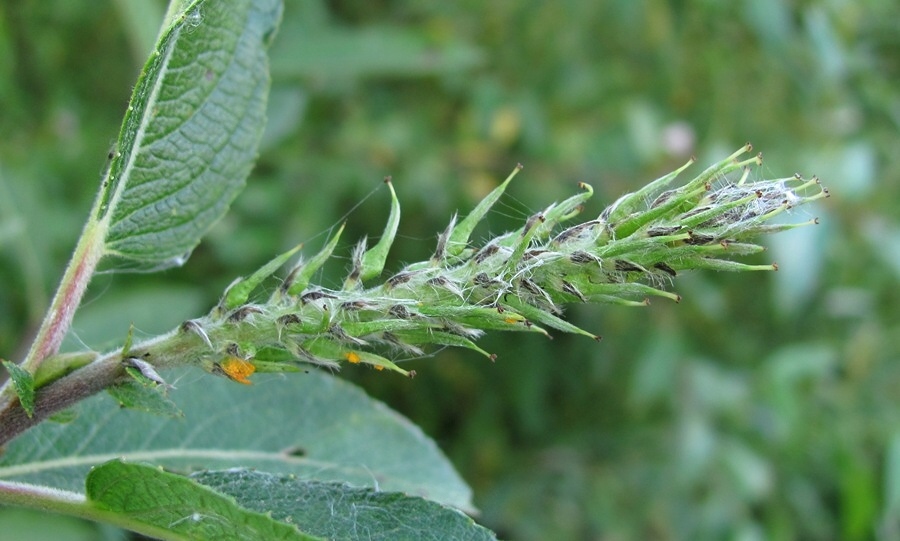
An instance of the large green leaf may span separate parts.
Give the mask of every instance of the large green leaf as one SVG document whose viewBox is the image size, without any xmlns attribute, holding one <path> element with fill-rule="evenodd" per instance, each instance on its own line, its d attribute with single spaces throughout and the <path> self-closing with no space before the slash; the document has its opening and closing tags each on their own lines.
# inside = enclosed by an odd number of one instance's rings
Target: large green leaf
<svg viewBox="0 0 900 541">
<path fill-rule="evenodd" d="M 484 60 L 481 51 L 469 43 L 459 40 L 441 40 L 429 39 L 428 32 L 423 29 L 412 30 L 401 26 L 370 26 L 350 29 L 320 22 L 314 25 L 294 17 L 288 23 L 294 23 L 273 48 L 272 57 L 272 73 L 279 79 L 311 78 L 320 81 L 352 81 L 365 77 L 388 76 L 406 77 L 461 72 L 478 66 Z"/>
<path fill-rule="evenodd" d="M 206 469 L 253 468 L 263 471 L 296 475 L 301 479 L 344 482 L 357 486 L 412 494 L 466 510 L 472 510 L 471 492 L 436 446 L 418 427 L 345 381 L 317 371 L 285 377 L 276 375 L 255 378 L 256 385 L 248 387 L 193 371 L 167 377 L 176 387 L 168 395 L 184 413 L 184 418 L 164 418 L 121 408 L 108 395 L 93 397 L 78 406 L 79 417 L 64 426 L 45 422 L 11 442 L 0 459 L 0 479 L 47 485 L 73 491 L 80 491 L 89 468 L 115 458 L 154 463 L 182 473 Z"/>
<path fill-rule="evenodd" d="M 185 478 L 150 466 L 111 461 L 92 470 L 86 479 L 86 495 L 93 506 L 122 517 L 118 523 L 128 526 L 130 522 L 155 529 L 156 535 L 170 534 L 166 538 L 174 539 L 219 540 L 313 540 L 317 538 L 302 534 L 296 528 L 258 512 L 245 509 L 232 499 Z"/>
<path fill-rule="evenodd" d="M 329 539 L 383 541 L 419 540 L 424 539 L 495 540 L 493 533 L 477 524 L 470 518 L 459 511 L 424 499 L 396 493 L 356 488 L 341 484 L 302 481 L 290 476 L 243 470 L 237 471 L 199 472 L 191 478 L 233 498 L 240 504 L 250 510 L 270 514 L 273 518 L 294 524 L 303 532 Z"/>
<path fill-rule="evenodd" d="M 196 0 L 188 4 L 163 32 L 134 89 L 94 217 L 108 226 L 104 253 L 119 257 L 126 268 L 151 269 L 181 264 L 212 224 L 224 214 L 250 172 L 264 127 L 269 80 L 266 50 L 278 23 L 282 8 L 280 0 Z"/>
</svg>

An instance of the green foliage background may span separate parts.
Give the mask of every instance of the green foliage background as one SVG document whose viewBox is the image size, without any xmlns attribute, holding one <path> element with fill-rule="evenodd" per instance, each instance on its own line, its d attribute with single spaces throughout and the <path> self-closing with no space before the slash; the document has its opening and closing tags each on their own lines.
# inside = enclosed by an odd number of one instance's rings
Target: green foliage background
<svg viewBox="0 0 900 541">
<path fill-rule="evenodd" d="M 411 418 L 438 441 L 474 489 L 482 523 L 510 539 L 890 539 L 900 535 L 900 392 L 900 136 L 900 4 L 886 1 L 680 1 L 451 2 L 286 0 L 285 22 L 272 52 L 273 82 L 268 133 L 250 185 L 185 267 L 156 275 L 105 275 L 93 283 L 69 347 L 123 338 L 132 319 L 140 333 L 158 333 L 207 310 L 234 276 L 246 274 L 299 240 L 315 251 L 349 210 L 348 223 L 345 251 L 358 236 L 380 232 L 389 205 L 380 178 L 392 174 L 405 212 L 389 268 L 427 257 L 453 211 L 467 211 L 520 161 L 526 167 L 489 221 L 493 233 L 517 226 L 531 211 L 573 193 L 578 180 L 592 184 L 597 192 L 587 215 L 696 154 L 702 167 L 750 140 L 765 155 L 767 176 L 817 173 L 835 196 L 799 212 L 798 221 L 818 214 L 823 224 L 774 236 L 762 261 L 779 261 L 776 274 L 728 275 L 703 272 L 678 277 L 675 286 L 685 299 L 678 305 L 657 301 L 649 308 L 572 307 L 568 314 L 578 325 L 606 336 L 601 344 L 579 337 L 490 336 L 482 346 L 500 356 L 494 365 L 466 351 L 447 351 L 402 365 L 419 373 L 414 381 L 350 366 L 342 373 Z M 165 5 L 153 0 L 90 2 L 34 0 L 0 4 L 0 354 L 17 359 L 42 314 L 86 215 L 138 70 L 154 39 Z M 339 284 L 345 269 L 337 264 L 321 280 Z"/>
</svg>

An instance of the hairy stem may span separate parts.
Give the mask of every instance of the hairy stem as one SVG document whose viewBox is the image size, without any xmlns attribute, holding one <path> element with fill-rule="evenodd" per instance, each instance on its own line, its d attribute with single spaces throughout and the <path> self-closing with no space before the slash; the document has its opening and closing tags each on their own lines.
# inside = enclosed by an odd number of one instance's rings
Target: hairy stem
<svg viewBox="0 0 900 541">
<path fill-rule="evenodd" d="M 32 415 L 30 417 L 20 406 L 17 399 L 13 399 L 8 406 L 0 410 L 0 445 L 3 445 L 14 437 L 58 412 L 72 406 L 82 400 L 115 384 L 125 376 L 124 366 L 112 356 L 95 362 L 55 381 L 37 391 Z"/>
<path fill-rule="evenodd" d="M 56 353 L 71 324 L 75 312 L 83 296 L 103 253 L 105 233 L 105 227 L 91 219 L 85 228 L 43 321 L 27 355 L 21 364 L 23 368 L 32 374 L 36 373 L 44 359 Z M 15 414 L 12 410 L 18 403 L 11 381 L 7 381 L 0 390 L 0 415 L 8 413 Z M 0 424 L 0 431 L 5 431 L 6 427 Z"/>
<path fill-rule="evenodd" d="M 56 353 L 71 324 L 72 319 L 103 252 L 104 229 L 95 222 L 89 222 L 74 252 L 43 322 L 22 365 L 29 372 L 34 373 L 45 358 Z"/>
</svg>

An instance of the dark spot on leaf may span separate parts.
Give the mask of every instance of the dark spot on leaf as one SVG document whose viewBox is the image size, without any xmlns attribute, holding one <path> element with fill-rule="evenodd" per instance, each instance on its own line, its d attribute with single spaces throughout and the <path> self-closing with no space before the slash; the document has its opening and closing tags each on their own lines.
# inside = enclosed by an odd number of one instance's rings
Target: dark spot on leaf
<svg viewBox="0 0 900 541">
<path fill-rule="evenodd" d="M 282 451 L 283 455 L 300 458 L 307 456 L 307 452 L 305 448 L 298 446 L 290 447 Z"/>
</svg>

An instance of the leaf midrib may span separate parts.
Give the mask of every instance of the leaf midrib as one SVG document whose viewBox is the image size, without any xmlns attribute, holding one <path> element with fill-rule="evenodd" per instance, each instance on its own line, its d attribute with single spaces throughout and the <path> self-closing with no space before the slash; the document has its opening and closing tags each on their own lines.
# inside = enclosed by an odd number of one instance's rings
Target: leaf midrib
<svg viewBox="0 0 900 541">
<path fill-rule="evenodd" d="M 282 452 L 238 450 L 228 449 L 197 449 L 170 448 L 147 451 L 102 453 L 68 457 L 57 459 L 33 462 L 0 468 L 0 479 L 43 472 L 56 469 L 94 465 L 116 459 L 123 459 L 131 461 L 149 461 L 179 458 L 201 458 L 233 461 L 241 459 L 275 461 L 287 464 L 321 467 L 336 470 L 345 470 L 346 466 L 330 462 L 289 455 Z"/>
<path fill-rule="evenodd" d="M 146 137 L 146 130 L 152 121 L 152 113 L 165 79 L 164 74 L 172 58 L 176 43 L 180 36 L 181 27 L 176 25 L 172 30 L 173 35 L 166 41 L 165 55 L 161 54 L 157 48 L 152 54 L 158 54 L 162 57 L 158 69 L 150 94 L 142 109 L 140 122 L 134 136 L 134 142 L 128 154 L 128 160 L 120 174 L 120 178 L 114 182 L 114 191 L 109 199 L 102 221 L 104 228 L 108 230 L 120 200 L 127 187 L 135 162 Z"/>
</svg>

